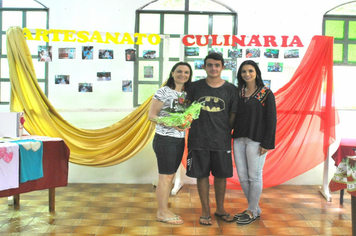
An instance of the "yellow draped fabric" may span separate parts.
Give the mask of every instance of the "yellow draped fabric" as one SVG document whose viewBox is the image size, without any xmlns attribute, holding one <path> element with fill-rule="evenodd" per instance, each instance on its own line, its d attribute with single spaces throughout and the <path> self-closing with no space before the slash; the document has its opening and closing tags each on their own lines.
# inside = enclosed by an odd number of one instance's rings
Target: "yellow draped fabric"
<svg viewBox="0 0 356 236">
<path fill-rule="evenodd" d="M 30 52 L 21 28 L 19 27 L 11 27 L 7 32 L 7 49 L 11 86 L 11 95 L 10 110 L 13 112 L 20 112 L 24 111 L 26 121 L 24 125 L 26 130 L 33 135 L 56 137 L 62 138 L 66 143 L 70 149 L 70 162 L 82 165 L 99 167 L 110 166 L 123 162 L 129 159 L 141 150 L 153 138 L 155 126 L 147 119 L 149 107 L 152 99 L 150 98 L 134 111 L 123 119 L 113 125 L 100 129 L 83 129 L 75 127 L 62 118 L 47 98 L 38 84 Z"/>
</svg>

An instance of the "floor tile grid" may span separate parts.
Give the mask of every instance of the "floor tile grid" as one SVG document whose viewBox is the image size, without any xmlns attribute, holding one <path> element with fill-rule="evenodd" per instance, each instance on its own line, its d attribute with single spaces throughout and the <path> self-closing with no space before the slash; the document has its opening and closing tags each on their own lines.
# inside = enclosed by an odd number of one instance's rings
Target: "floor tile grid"
<svg viewBox="0 0 356 236">
<path fill-rule="evenodd" d="M 199 225 L 198 220 L 201 214 L 199 197 L 195 185 L 184 185 L 177 195 L 171 196 L 169 204 L 173 211 L 184 218 L 184 225 L 174 226 L 154 221 L 157 208 L 155 189 L 151 184 L 132 185 L 124 184 L 70 184 L 66 187 L 56 189 L 56 213 L 48 213 L 48 191 L 44 190 L 27 193 L 20 195 L 20 206 L 17 210 L 7 204 L 7 198 L 0 198 L 0 235 L 150 235 L 351 235 L 351 201 L 346 192 L 343 206 L 339 207 L 339 193 L 333 193 L 333 202 L 327 202 L 318 190 L 318 186 L 292 186 L 282 185 L 263 190 L 260 203 L 263 212 L 260 219 L 248 226 L 238 226 L 234 223 L 227 223 L 216 219 L 213 215 L 215 208 L 214 187 L 211 187 L 210 195 L 212 211 L 213 225 L 208 227 Z M 227 210 L 233 214 L 246 210 L 247 203 L 241 190 L 234 190 L 228 189 L 226 193 L 225 206 Z"/>
</svg>

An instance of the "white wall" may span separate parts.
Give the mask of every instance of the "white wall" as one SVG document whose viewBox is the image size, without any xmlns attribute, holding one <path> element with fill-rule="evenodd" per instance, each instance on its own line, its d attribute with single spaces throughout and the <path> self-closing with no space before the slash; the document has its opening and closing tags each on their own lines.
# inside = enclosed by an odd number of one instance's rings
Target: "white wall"
<svg viewBox="0 0 356 236">
<path fill-rule="evenodd" d="M 327 0 L 322 2 L 318 1 L 302 0 L 295 2 L 280 0 L 265 1 L 261 0 L 239 1 L 222 0 L 221 2 L 238 12 L 238 35 L 252 35 L 256 34 L 263 35 L 298 35 L 303 41 L 305 48 L 309 45 L 310 39 L 315 35 L 322 35 L 322 17 L 329 10 L 338 5 L 348 2 L 347 0 Z M 50 29 L 63 29 L 108 32 L 125 32 L 134 33 L 135 13 L 136 9 L 146 4 L 149 0 L 137 0 L 129 2 L 125 0 L 63 0 L 59 1 L 45 0 L 39 0 L 50 9 Z M 71 123 L 79 127 L 92 129 L 104 127 L 115 123 L 130 112 L 132 101 L 132 93 L 124 94 L 120 93 L 111 97 L 105 97 L 105 91 L 98 97 L 75 100 L 79 103 L 73 103 L 73 98 L 64 97 L 62 88 L 50 83 L 49 92 L 49 99 L 61 113 L 61 115 Z M 151 143 L 140 152 L 128 161 L 115 166 L 98 168 L 70 164 L 69 182 L 108 183 L 150 183 L 156 180 L 157 174 L 156 160 Z M 122 51 L 121 59 L 113 65 L 109 65 L 105 71 L 112 70 L 113 76 L 120 79 L 112 82 L 113 87 L 121 87 L 121 78 L 133 79 L 133 66 L 124 60 Z M 285 183 L 287 184 L 322 184 L 323 166 L 320 165 L 310 171 Z M 79 78 L 81 74 L 77 67 L 73 67 L 70 63 L 59 66 L 54 63 L 50 67 L 50 76 L 59 73 L 72 73 Z M 348 118 L 352 112 L 341 112 L 340 115 L 343 126 L 340 126 L 339 132 L 342 133 L 337 137 L 344 137 L 355 131 L 350 130 L 346 122 L 353 122 Z M 116 108 L 115 112 L 69 112 L 65 109 L 70 108 L 74 109 L 79 107 L 85 109 L 91 107 L 107 109 Z M 99 70 L 106 65 L 99 65 L 94 62 L 80 68 L 85 75 L 85 69 L 94 66 Z M 292 68 L 287 68 L 288 72 L 283 74 L 281 80 L 286 82 L 294 72 Z M 186 177 L 183 170 L 181 171 L 184 183 L 195 183 L 194 179 Z M 335 168 L 331 159 L 329 177 L 333 173 Z M 119 51 L 129 47 L 125 45 L 116 47 L 115 50 Z M 331 148 L 331 153 L 338 145 L 334 144 Z M 68 46 L 68 42 L 59 46 Z M 99 103 L 96 99 L 102 99 Z M 353 112 L 353 121 L 355 117 Z"/>
</svg>

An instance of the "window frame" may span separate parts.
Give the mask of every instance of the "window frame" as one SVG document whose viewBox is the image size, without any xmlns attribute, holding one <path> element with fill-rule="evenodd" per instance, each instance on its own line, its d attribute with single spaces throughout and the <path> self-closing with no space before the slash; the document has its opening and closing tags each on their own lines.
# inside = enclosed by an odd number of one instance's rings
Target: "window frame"
<svg viewBox="0 0 356 236">
<path fill-rule="evenodd" d="M 334 45 L 337 44 L 342 44 L 343 46 L 343 55 L 342 62 L 335 62 L 334 60 L 334 65 L 337 66 L 356 66 L 356 62 L 349 62 L 348 59 L 348 46 L 352 44 L 356 45 L 356 40 L 350 40 L 349 37 L 349 22 L 352 21 L 356 21 L 356 15 L 329 15 L 325 14 L 323 17 L 322 31 L 322 35 L 325 35 L 326 29 L 326 21 L 330 20 L 337 21 L 344 21 L 345 25 L 344 26 L 344 39 L 335 39 L 334 37 Z"/>
<path fill-rule="evenodd" d="M 1 77 L 1 59 L 7 58 L 7 51 L 4 55 L 2 47 L 3 43 L 3 36 L 7 36 L 6 35 L 7 28 L 5 31 L 3 28 L 3 12 L 7 12 L 11 11 L 22 12 L 22 28 L 25 28 L 27 24 L 27 13 L 30 12 L 45 12 L 46 14 L 46 27 L 48 30 L 49 26 L 49 8 L 48 8 L 41 3 L 37 1 L 36 1 L 38 4 L 43 6 L 43 8 L 29 8 L 7 7 L 1 7 L 3 6 L 3 2 L 4 1 L 0 0 L 0 33 L 1 31 L 0 40 L 0 95 L 1 93 L 1 83 L 4 82 L 9 82 L 10 84 L 10 77 Z M 44 84 L 45 91 L 44 91 L 46 96 L 48 97 L 48 63 L 45 63 L 44 72 L 44 78 L 37 78 L 37 81 Z M 0 100 L 0 105 L 9 105 L 10 102 L 5 102 Z M 38 59 L 38 54 L 34 54 L 36 55 L 31 55 L 32 59 Z M 46 46 L 50 45 L 47 41 Z M 31 34 L 35 35 L 35 31 Z"/>
<path fill-rule="evenodd" d="M 202 11 L 189 11 L 189 0 L 185 0 L 185 9 L 183 10 L 144 10 L 144 7 L 154 2 L 149 3 L 140 9 L 136 10 L 135 25 L 135 32 L 140 33 L 140 14 L 159 14 L 160 18 L 160 23 L 159 34 L 163 36 L 164 30 L 164 16 L 169 14 L 176 15 L 184 15 L 184 35 L 188 35 L 189 15 L 208 15 L 209 18 L 208 33 L 210 36 L 212 34 L 213 24 L 213 17 L 219 15 L 225 15 L 232 16 L 232 25 L 231 34 L 237 35 L 237 13 L 232 10 L 223 4 L 214 2 L 214 3 L 222 5 L 226 8 L 226 12 Z M 163 53 L 160 53 L 160 55 L 154 59 L 144 59 L 139 55 L 139 45 L 135 45 L 136 55 L 136 59 L 134 67 L 133 102 L 134 107 L 141 105 L 138 100 L 139 85 L 144 84 L 151 84 L 160 86 L 165 78 L 166 75 L 163 75 Z M 158 61 L 159 65 L 159 81 L 139 81 L 139 63 L 141 60 L 150 61 Z M 182 36 L 179 34 L 169 34 L 170 38 L 179 38 Z M 170 57 L 169 60 L 171 62 L 178 62 L 180 58 Z M 160 44 L 159 47 L 160 52 L 163 52 L 164 46 L 163 39 Z M 183 60 L 187 62 L 197 60 L 195 59 L 190 59 L 185 56 Z M 211 39 L 207 47 L 209 48 L 212 44 Z"/>
</svg>

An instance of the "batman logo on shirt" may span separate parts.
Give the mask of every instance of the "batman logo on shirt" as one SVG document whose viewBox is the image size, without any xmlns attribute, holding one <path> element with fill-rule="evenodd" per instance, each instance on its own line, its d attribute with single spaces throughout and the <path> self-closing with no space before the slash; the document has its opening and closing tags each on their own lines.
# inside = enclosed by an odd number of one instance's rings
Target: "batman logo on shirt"
<svg viewBox="0 0 356 236">
<path fill-rule="evenodd" d="M 225 102 L 221 99 L 217 97 L 207 96 L 203 97 L 202 97 L 197 101 L 204 104 L 206 104 L 202 107 L 202 111 L 203 110 L 210 112 L 219 112 L 225 110 Z"/>
</svg>

